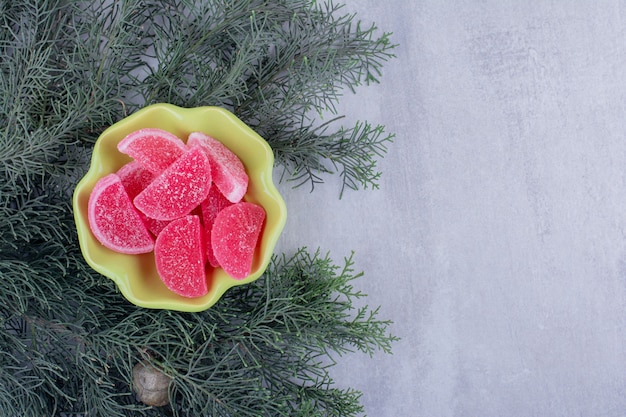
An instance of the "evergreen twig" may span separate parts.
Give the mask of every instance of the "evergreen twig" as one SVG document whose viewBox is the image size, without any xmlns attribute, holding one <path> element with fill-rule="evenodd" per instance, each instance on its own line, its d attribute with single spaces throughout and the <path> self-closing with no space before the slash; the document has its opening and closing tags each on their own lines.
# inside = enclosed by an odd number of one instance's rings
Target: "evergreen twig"
<svg viewBox="0 0 626 417">
<path fill-rule="evenodd" d="M 92 143 L 105 128 L 148 103 L 167 102 L 186 107 L 213 105 L 229 108 L 269 140 L 288 178 L 298 183 L 321 183 L 323 175 L 337 170 L 347 188 L 377 187 L 376 163 L 391 138 L 382 127 L 363 122 L 351 127 L 334 126 L 341 119 L 334 106 L 344 89 L 353 90 L 363 83 L 376 81 L 393 48 L 387 33 L 377 38 L 376 27 L 362 28 L 353 15 L 341 15 L 341 8 L 331 2 L 318 3 L 307 0 L 244 0 L 240 1 L 152 0 L 89 1 L 69 0 L 0 0 L 0 300 L 0 416 L 168 416 L 172 415 L 215 416 L 352 416 L 362 411 L 359 391 L 336 388 L 328 372 L 336 356 L 358 349 L 370 355 L 379 350 L 388 352 L 395 338 L 388 333 L 389 321 L 378 320 L 378 310 L 353 305 L 363 295 L 350 284 L 356 277 L 351 256 L 340 266 L 318 252 L 297 251 L 292 257 L 278 255 L 260 280 L 228 292 L 216 306 L 199 314 L 136 308 L 120 295 L 113 282 L 98 275 L 85 263 L 78 247 L 70 199 L 72 188 L 87 169 Z M 131 391 L 132 366 L 145 359 L 172 377 L 171 406 L 156 408 L 139 403 Z M 325 112 L 334 116 L 320 126 L 316 121 Z"/>
</svg>

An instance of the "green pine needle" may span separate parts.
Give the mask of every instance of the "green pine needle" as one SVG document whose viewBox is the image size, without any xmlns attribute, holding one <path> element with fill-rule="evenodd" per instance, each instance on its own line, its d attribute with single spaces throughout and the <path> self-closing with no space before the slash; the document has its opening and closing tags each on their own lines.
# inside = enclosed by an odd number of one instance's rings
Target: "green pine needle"
<svg viewBox="0 0 626 417">
<path fill-rule="evenodd" d="M 286 179 L 313 187 L 333 172 L 341 177 L 344 189 L 376 188 L 380 174 L 375 165 L 393 136 L 366 121 L 344 128 L 335 106 L 342 93 L 377 80 L 394 47 L 386 33 L 379 36 L 375 26 L 363 28 L 354 15 L 343 14 L 339 5 L 305 0 L 249 0 L 237 1 L 151 0 L 89 1 L 67 0 L 0 0 L 0 300 L 0 416 L 25 416 L 354 416 L 363 411 L 358 390 L 336 388 L 329 372 L 338 356 L 351 352 L 390 352 L 395 337 L 389 334 L 389 322 L 378 318 L 378 310 L 354 305 L 364 297 L 351 283 L 362 275 L 354 272 L 352 256 L 338 266 L 329 256 L 301 249 L 292 256 L 276 256 L 265 274 L 254 283 L 228 291 L 219 303 L 201 314 L 137 308 L 122 297 L 113 282 L 97 274 L 85 262 L 78 247 L 70 196 L 76 183 L 86 171 L 93 142 L 105 128 L 149 103 L 166 102 L 186 107 L 213 105 L 229 108 L 270 142 Z M 149 407 L 136 400 L 132 390 L 132 367 L 146 359 L 172 378 L 170 407 Z M 331 113 L 331 121 L 320 124 L 321 115 Z"/>
</svg>

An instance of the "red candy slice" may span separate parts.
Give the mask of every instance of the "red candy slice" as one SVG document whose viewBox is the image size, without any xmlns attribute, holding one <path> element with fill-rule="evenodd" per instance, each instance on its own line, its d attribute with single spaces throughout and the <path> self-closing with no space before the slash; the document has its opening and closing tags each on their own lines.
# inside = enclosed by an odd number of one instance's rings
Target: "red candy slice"
<svg viewBox="0 0 626 417">
<path fill-rule="evenodd" d="M 205 231 L 206 253 L 208 261 L 212 267 L 218 267 L 219 263 L 215 257 L 211 242 L 211 230 L 218 213 L 223 209 L 233 204 L 225 198 L 216 186 L 212 183 L 207 199 L 201 203 L 202 217 Z"/>
<path fill-rule="evenodd" d="M 90 227 L 96 239 L 106 247 L 121 253 L 130 254 L 146 253 L 153 250 L 154 243 L 139 214 L 135 209 L 119 177 L 115 174 L 109 174 L 98 181 L 95 185 L 88 202 L 88 218 Z"/>
<path fill-rule="evenodd" d="M 202 229 L 199 217 L 194 215 L 188 215 L 169 223 L 161 232 L 157 238 L 154 248 L 154 252 L 157 271 L 164 284 L 172 291 L 184 297 L 198 297 L 207 294 L 208 290 L 205 273 L 202 237 Z"/>
<path fill-rule="evenodd" d="M 220 265 L 227 274 L 236 279 L 242 279 L 249 275 L 257 242 L 260 235 L 265 217 L 265 210 L 256 204 L 245 202 L 239 202 L 221 210 L 216 217 L 211 233 L 211 242 L 215 256 Z"/>
<path fill-rule="evenodd" d="M 201 132 L 193 132 L 188 136 L 187 146 L 193 146 L 200 145 L 208 153 L 211 164 L 212 174 L 212 179 L 218 188 L 227 199 L 233 203 L 240 202 L 247 190 L 249 179 L 242 162 L 234 153 L 219 141 Z"/>
<path fill-rule="evenodd" d="M 211 183 L 211 170 L 209 161 L 205 152 L 198 147 L 192 147 L 154 180 L 134 199 L 135 206 L 146 215 L 151 218 L 159 220 L 173 220 L 181 217 L 189 213 L 207 197 Z"/>
<path fill-rule="evenodd" d="M 131 161 L 118 170 L 117 174 L 120 178 L 125 189 L 131 200 L 132 200 L 151 183 L 156 176 L 153 172 L 145 168 L 136 161 Z M 142 212 L 138 212 L 150 232 L 156 237 L 160 232 L 170 221 L 159 220 L 153 219 L 147 216 Z"/>
<path fill-rule="evenodd" d="M 148 229 L 154 236 L 158 236 L 161 232 L 170 222 L 169 220 L 159 220 L 153 219 L 144 215 L 142 215 L 145 224 Z"/>
<path fill-rule="evenodd" d="M 131 161 L 120 168 L 117 173 L 125 189 L 131 200 L 135 198 L 147 185 L 151 183 L 156 176 L 153 172 L 144 168 L 138 161 Z"/>
<path fill-rule="evenodd" d="M 155 128 L 145 128 L 134 132 L 125 137 L 117 146 L 119 151 L 130 156 L 140 163 L 144 167 L 158 175 L 173 163 L 187 151 L 184 143 L 181 139 L 169 132 Z"/>
</svg>

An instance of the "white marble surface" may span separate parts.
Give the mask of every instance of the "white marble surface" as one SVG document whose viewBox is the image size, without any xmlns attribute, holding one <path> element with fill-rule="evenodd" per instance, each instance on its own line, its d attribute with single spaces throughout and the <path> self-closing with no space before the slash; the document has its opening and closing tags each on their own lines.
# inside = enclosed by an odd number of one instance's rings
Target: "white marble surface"
<svg viewBox="0 0 626 417">
<path fill-rule="evenodd" d="M 383 124 L 398 136 L 380 166 L 383 173 L 380 191 L 349 192 L 339 201 L 337 184 L 332 181 L 310 193 L 304 189 L 285 192 L 291 213 L 281 247 L 322 247 L 338 259 L 356 250 L 356 267 L 366 273 L 355 285 L 368 294 L 367 303 L 381 306 L 381 317 L 393 320 L 392 332 L 401 338 L 391 355 L 347 355 L 333 370 L 337 385 L 362 390 L 367 414 L 372 417 L 427 416 L 626 416 L 626 3 L 618 1 L 458 1 L 352 0 L 347 6 L 365 22 L 376 22 L 382 30 L 394 32 L 397 58 L 385 66 L 382 83 L 345 97 L 340 108 L 351 119 Z"/>
</svg>

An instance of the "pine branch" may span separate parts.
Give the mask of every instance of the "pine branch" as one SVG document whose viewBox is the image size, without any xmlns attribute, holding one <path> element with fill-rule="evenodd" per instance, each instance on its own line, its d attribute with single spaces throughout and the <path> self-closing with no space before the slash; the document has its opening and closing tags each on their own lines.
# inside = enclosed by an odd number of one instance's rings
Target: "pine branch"
<svg viewBox="0 0 626 417">
<path fill-rule="evenodd" d="M 92 59 L 100 65 L 90 71 L 96 74 L 96 84 L 106 92 L 103 97 L 117 97 L 130 113 L 146 103 L 165 102 L 187 107 L 215 105 L 230 109 L 269 141 L 276 152 L 280 163 L 299 168 L 285 172 L 314 187 L 330 171 L 324 164 L 329 163 L 351 168 L 340 171 L 345 188 L 376 187 L 380 174 L 376 169 L 376 159 L 382 156 L 393 135 L 386 135 L 383 140 L 371 142 L 372 136 L 384 136 L 383 127 L 379 126 L 369 134 L 352 135 L 360 126 L 346 129 L 340 126 L 326 137 L 312 136 L 319 140 L 314 158 L 303 159 L 293 145 L 302 141 L 301 132 L 319 130 L 318 116 L 327 112 L 337 116 L 336 105 L 344 89 L 352 91 L 360 85 L 378 81 L 384 62 L 393 57 L 391 51 L 394 47 L 387 32 L 377 38 L 375 25 L 364 30 L 354 15 L 340 15 L 341 7 L 329 2 L 320 5 L 306 1 L 277 1 L 245 0 L 226 6 L 218 2 L 191 2 L 179 0 L 143 2 L 128 6 L 93 10 L 83 30 L 78 29 L 78 37 L 93 41 L 80 46 L 100 55 L 98 59 Z M 331 154 L 334 141 L 355 141 L 363 152 L 350 158 L 342 153 Z M 101 79 L 103 67 L 115 69 L 109 73 L 110 79 Z M 325 122 L 322 127 L 327 130 L 335 123 Z"/>
<path fill-rule="evenodd" d="M 383 126 L 372 127 L 368 122 L 357 122 L 354 127 L 328 133 L 326 124 L 317 127 L 309 126 L 293 131 L 293 128 L 284 126 L 287 131 L 278 133 L 276 137 L 285 137 L 288 142 L 279 142 L 274 144 L 276 157 L 282 164 L 283 174 L 287 174 L 289 180 L 295 182 L 297 187 L 310 182 L 312 191 L 315 185 L 323 182 L 322 174 L 329 174 L 338 171 L 342 181 L 341 197 L 346 188 L 354 190 L 371 188 L 378 189 L 378 180 L 381 174 L 377 169 L 377 158 L 383 157 L 386 152 L 386 146 L 392 139 L 393 135 L 385 135 Z M 274 129 L 278 129 L 282 126 L 275 126 Z"/>
<path fill-rule="evenodd" d="M 172 395 L 174 415 L 222 415 L 226 416 L 295 415 L 314 406 L 316 415 L 343 416 L 357 415 L 363 409 L 358 402 L 360 392 L 334 388 L 328 369 L 334 362 L 334 357 L 356 349 L 370 354 L 379 349 L 387 352 L 395 338 L 387 333 L 389 322 L 377 319 L 377 311 L 363 307 L 353 313 L 352 300 L 365 296 L 349 284 L 362 275 L 353 273 L 351 257 L 341 266 L 335 265 L 329 257 L 300 250 L 291 258 L 276 258 L 264 276 L 253 284 L 231 292 L 213 308 L 198 314 L 139 309 L 125 302 L 113 291 L 108 291 L 98 305 L 85 308 L 63 281 L 52 291 L 62 294 L 68 308 L 61 310 L 32 306 L 20 314 L 10 305 L 2 309 L 2 321 L 8 329 L 0 345 L 13 347 L 4 351 L 3 369 L 14 369 L 8 377 L 16 378 L 15 385 L 25 387 L 37 394 L 43 410 L 54 405 L 64 412 L 96 410 L 103 415 L 137 415 L 129 412 L 162 415 L 163 410 L 147 409 L 137 404 L 130 392 L 130 370 L 135 362 L 147 358 L 173 377 Z M 29 385 L 29 381 L 37 381 L 36 387 Z M 81 375 L 80 381 L 76 381 L 74 375 Z"/>
<path fill-rule="evenodd" d="M 342 92 L 376 80 L 393 47 L 386 33 L 377 38 L 375 26 L 364 30 L 352 15 L 341 15 L 341 8 L 331 2 L 320 4 L 306 0 L 246 0 L 238 2 L 175 0 L 80 1 L 76 0 L 0 1 L 0 272 L 0 415 L 180 416 L 189 415 L 237 416 L 280 415 L 352 416 L 361 412 L 360 391 L 336 388 L 329 372 L 338 356 L 357 350 L 371 355 L 377 351 L 389 352 L 395 338 L 388 333 L 389 322 L 378 318 L 378 310 L 353 305 L 364 296 L 350 284 L 362 274 L 353 272 L 351 256 L 338 266 L 328 256 L 301 250 L 291 257 L 276 257 L 264 276 L 252 284 L 229 291 L 215 307 L 198 314 L 139 309 L 125 300 L 111 281 L 100 276 L 86 264 L 79 250 L 70 201 L 71 191 L 88 166 L 92 143 L 105 128 L 149 103 L 165 101 L 187 107 L 217 105 L 231 109 L 270 141 L 287 178 L 297 184 L 318 185 L 326 174 L 337 172 L 347 189 L 376 188 L 379 175 L 375 166 L 392 137 L 366 121 L 347 128 L 339 126 L 335 105 Z M 173 378 L 170 407 L 154 408 L 139 403 L 131 391 L 133 365 L 146 360 Z M 321 113 L 333 113 L 331 121 L 318 124 Z"/>
</svg>

